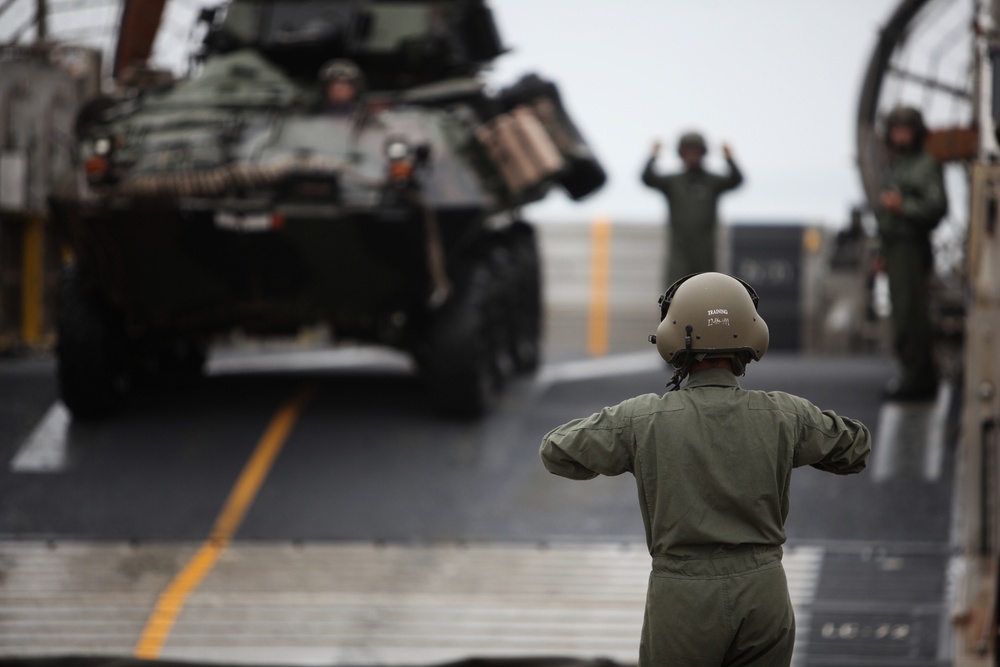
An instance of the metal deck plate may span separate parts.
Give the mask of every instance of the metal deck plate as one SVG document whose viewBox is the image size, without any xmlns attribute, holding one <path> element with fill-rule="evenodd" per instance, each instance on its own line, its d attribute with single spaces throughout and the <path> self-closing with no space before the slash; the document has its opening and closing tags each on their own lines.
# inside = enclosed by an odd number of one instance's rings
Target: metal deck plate
<svg viewBox="0 0 1000 667">
<path fill-rule="evenodd" d="M 826 552 L 812 609 L 812 621 L 810 629 L 808 666 L 853 665 L 947 665 L 949 628 L 947 574 L 951 557 L 944 545 L 860 545 L 850 551 Z"/>
<path fill-rule="evenodd" d="M 644 545 L 595 544 L 577 545 L 384 545 L 357 543 L 264 544 L 240 542 L 230 547 L 200 588 L 188 600 L 161 655 L 164 659 L 284 665 L 433 664 L 471 657 L 566 656 L 583 659 L 608 658 L 626 664 L 636 663 L 650 563 Z M 0 542 L 0 656 L 102 655 L 128 658 L 159 593 L 197 545 Z M 824 553 L 820 547 L 788 548 L 784 560 L 793 601 L 798 613 L 798 643 L 810 642 L 810 611 Z"/>
</svg>

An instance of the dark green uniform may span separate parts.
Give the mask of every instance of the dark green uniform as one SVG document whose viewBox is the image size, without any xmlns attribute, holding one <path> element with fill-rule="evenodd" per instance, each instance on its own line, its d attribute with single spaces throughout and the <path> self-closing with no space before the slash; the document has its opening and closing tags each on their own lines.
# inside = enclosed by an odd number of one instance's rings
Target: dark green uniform
<svg viewBox="0 0 1000 667">
<path fill-rule="evenodd" d="M 670 285 L 678 279 L 693 273 L 716 271 L 716 249 L 717 203 L 722 193 L 737 187 L 742 183 L 743 177 L 735 162 L 728 160 L 729 172 L 725 177 L 698 168 L 668 175 L 657 175 L 653 169 L 655 158 L 650 158 L 641 174 L 643 183 L 662 192 L 667 199 L 669 212 L 670 240 L 665 271 L 665 285 Z"/>
<path fill-rule="evenodd" d="M 661 395 L 642 395 L 555 429 L 545 436 L 539 451 L 545 467 L 552 473 L 575 480 L 631 472 L 635 478 L 648 547 L 653 558 L 638 667 L 673 665 L 787 665 L 791 658 L 794 636 L 794 619 L 781 560 L 792 468 L 807 465 L 843 475 L 863 471 L 872 445 L 865 425 L 819 409 L 807 400 L 783 392 L 743 391 L 729 369 L 706 369 L 693 374 L 683 389 Z"/>
<path fill-rule="evenodd" d="M 892 157 L 883 184 L 883 190 L 898 189 L 902 195 L 902 210 L 896 213 L 880 210 L 876 214 L 892 304 L 891 320 L 894 350 L 903 370 L 899 388 L 901 392 L 933 391 L 937 384 L 937 374 L 933 356 L 933 336 L 927 305 L 928 279 L 934 265 L 930 235 L 947 211 L 947 200 L 941 165 L 931 156 L 922 150 L 915 150 Z"/>
</svg>

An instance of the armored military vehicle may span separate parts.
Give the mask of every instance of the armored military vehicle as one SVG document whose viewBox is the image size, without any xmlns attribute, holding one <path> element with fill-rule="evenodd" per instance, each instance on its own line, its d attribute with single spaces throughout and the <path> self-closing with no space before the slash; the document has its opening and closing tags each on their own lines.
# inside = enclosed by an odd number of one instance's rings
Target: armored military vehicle
<svg viewBox="0 0 1000 667">
<path fill-rule="evenodd" d="M 521 207 L 560 187 L 576 200 L 600 188 L 606 175 L 564 109 L 556 85 L 533 74 L 492 93 L 481 78 L 483 68 L 504 51 L 490 10 L 481 0 L 236 0 L 201 16 L 207 27 L 194 74 L 164 86 L 93 103 L 80 114 L 78 173 L 52 200 L 52 216 L 71 244 L 74 259 L 62 276 L 58 315 L 58 378 L 63 401 L 77 419 L 113 411 L 137 375 L 199 370 L 209 340 L 237 329 L 252 335 L 286 335 L 325 322 L 336 340 L 388 345 L 410 353 L 436 407 L 451 414 L 478 415 L 487 411 L 508 375 L 533 370 L 539 362 L 541 303 L 538 253 L 533 228 L 518 215 Z M 345 100 L 327 96 L 329 88 L 345 78 L 354 88 Z"/>
</svg>

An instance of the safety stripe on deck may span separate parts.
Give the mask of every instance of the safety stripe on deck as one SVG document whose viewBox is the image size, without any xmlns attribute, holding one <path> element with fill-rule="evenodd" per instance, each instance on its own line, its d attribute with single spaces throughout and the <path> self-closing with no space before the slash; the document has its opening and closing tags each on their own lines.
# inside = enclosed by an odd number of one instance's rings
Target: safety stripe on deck
<svg viewBox="0 0 1000 667">
<path fill-rule="evenodd" d="M 187 602 L 160 657 L 166 659 L 263 664 L 431 664 L 474 657 L 532 656 L 605 657 L 624 663 L 636 662 L 650 557 L 640 544 L 529 545 L 503 544 L 380 545 L 367 543 L 235 543 L 222 555 L 216 567 Z M 195 544 L 144 544 L 0 542 L 0 656 L 96 655 L 129 657 L 159 593 L 199 546 Z M 820 546 L 787 548 L 784 561 L 797 618 L 797 654 L 802 655 L 809 636 L 809 608 L 814 598 L 824 551 Z"/>
<path fill-rule="evenodd" d="M 898 478 L 923 479 L 927 481 L 937 481 L 942 473 L 946 449 L 950 441 L 947 435 L 948 415 L 952 405 L 953 391 L 950 383 L 941 383 L 934 401 L 918 402 L 900 402 L 886 401 L 880 408 L 877 426 L 874 431 L 877 435 L 871 462 L 871 474 L 877 482 Z"/>
<path fill-rule="evenodd" d="M 56 401 L 50 407 L 11 460 L 10 469 L 15 472 L 60 472 L 65 468 L 67 457 L 67 436 L 71 420 L 70 412 L 61 401 Z"/>
</svg>

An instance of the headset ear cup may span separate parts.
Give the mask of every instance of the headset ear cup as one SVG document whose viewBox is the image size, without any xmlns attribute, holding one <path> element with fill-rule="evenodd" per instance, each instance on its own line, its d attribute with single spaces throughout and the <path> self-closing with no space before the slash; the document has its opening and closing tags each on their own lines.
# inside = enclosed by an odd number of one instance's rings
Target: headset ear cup
<svg viewBox="0 0 1000 667">
<path fill-rule="evenodd" d="M 735 276 L 731 276 L 744 286 L 751 298 L 755 310 L 758 310 L 759 298 L 757 294 L 753 288 L 745 281 Z"/>
<path fill-rule="evenodd" d="M 689 279 L 700 274 L 694 273 L 685 276 L 677 280 L 669 286 L 665 292 L 659 297 L 658 302 L 661 313 L 660 321 L 662 322 L 666 315 L 670 305 L 680 285 Z M 746 286 L 750 289 L 749 285 Z"/>
<path fill-rule="evenodd" d="M 658 304 L 660 307 L 660 319 L 661 323 L 665 318 L 669 308 L 670 302 L 669 292 L 665 292 L 658 298 Z"/>
</svg>

